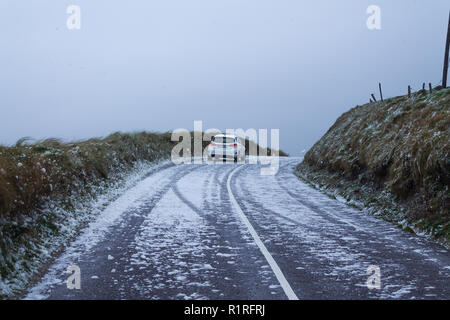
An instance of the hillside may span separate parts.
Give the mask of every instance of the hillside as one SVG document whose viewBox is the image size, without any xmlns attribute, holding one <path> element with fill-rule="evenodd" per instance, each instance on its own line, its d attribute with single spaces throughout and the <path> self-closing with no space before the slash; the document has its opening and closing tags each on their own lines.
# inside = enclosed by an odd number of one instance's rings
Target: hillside
<svg viewBox="0 0 450 320">
<path fill-rule="evenodd" d="M 323 190 L 332 196 L 341 196 L 354 206 L 365 207 L 376 216 L 392 222 L 410 232 L 423 233 L 448 243 L 450 236 L 450 198 L 449 193 L 450 171 L 450 89 L 436 88 L 432 94 L 424 90 L 414 93 L 411 97 L 401 96 L 356 107 L 340 116 L 334 124 L 320 140 L 306 153 L 304 160 L 296 169 L 297 175 L 307 182 Z"/>
</svg>

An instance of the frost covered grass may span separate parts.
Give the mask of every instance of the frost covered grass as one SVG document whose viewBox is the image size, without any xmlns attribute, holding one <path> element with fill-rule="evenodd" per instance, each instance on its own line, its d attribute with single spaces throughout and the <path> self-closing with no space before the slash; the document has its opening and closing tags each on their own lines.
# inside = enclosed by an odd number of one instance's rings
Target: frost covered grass
<svg viewBox="0 0 450 320">
<path fill-rule="evenodd" d="M 411 232 L 426 234 L 440 241 L 448 244 L 450 240 L 450 195 L 449 191 L 450 175 L 450 89 L 435 88 L 432 94 L 422 90 L 415 93 L 410 97 L 400 96 L 380 102 L 358 106 L 343 114 L 320 140 L 306 154 L 304 160 L 296 169 L 297 175 L 315 186 L 328 191 L 333 196 L 341 197 L 355 206 L 362 205 L 371 209 L 375 215 L 392 222 Z"/>
<path fill-rule="evenodd" d="M 103 139 L 92 139 L 84 141 L 65 143 L 55 139 L 50 139 L 33 143 L 25 139 L 19 140 L 15 146 L 0 146 L 0 299 L 17 295 L 48 261 L 55 254 L 88 222 L 96 215 L 112 200 L 148 173 L 157 161 L 169 157 L 174 144 L 170 139 L 170 133 L 159 134 L 142 132 L 130 134 L 115 133 Z"/>
</svg>

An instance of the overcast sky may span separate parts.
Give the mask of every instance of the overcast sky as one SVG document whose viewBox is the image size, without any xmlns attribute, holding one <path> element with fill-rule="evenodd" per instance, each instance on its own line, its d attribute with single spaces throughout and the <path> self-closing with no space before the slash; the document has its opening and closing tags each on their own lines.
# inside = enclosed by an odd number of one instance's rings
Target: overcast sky
<svg viewBox="0 0 450 320">
<path fill-rule="evenodd" d="M 9 144 L 24 136 L 36 138 L 58 137 L 70 140 L 105 135 L 117 131 L 171 131 L 177 128 L 193 129 L 193 120 L 203 120 L 203 128 L 255 128 L 280 129 L 281 148 L 295 156 L 311 146 L 327 131 L 339 115 L 356 105 L 368 102 L 370 93 L 377 93 L 379 81 L 383 85 L 385 97 L 406 94 L 408 84 L 417 90 L 423 82 L 439 84 L 441 80 L 446 31 L 450 4 L 448 0 L 341 0 L 121 0 L 0 0 L 0 143 Z M 81 30 L 68 30 L 66 8 L 73 3 L 81 8 Z M 381 8 L 381 30 L 368 30 L 366 8 L 373 3 Z"/>
</svg>

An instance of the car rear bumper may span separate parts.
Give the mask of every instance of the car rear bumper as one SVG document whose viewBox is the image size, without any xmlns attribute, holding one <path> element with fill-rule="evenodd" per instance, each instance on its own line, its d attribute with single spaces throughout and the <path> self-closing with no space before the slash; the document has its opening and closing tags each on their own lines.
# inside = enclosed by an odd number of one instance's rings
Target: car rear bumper
<svg viewBox="0 0 450 320">
<path fill-rule="evenodd" d="M 237 155 L 211 155 L 210 159 L 236 159 L 237 157 Z"/>
<path fill-rule="evenodd" d="M 233 157 L 237 155 L 238 154 L 237 150 L 231 149 L 225 149 L 215 148 L 217 149 L 210 150 L 210 156 L 213 157 Z"/>
</svg>

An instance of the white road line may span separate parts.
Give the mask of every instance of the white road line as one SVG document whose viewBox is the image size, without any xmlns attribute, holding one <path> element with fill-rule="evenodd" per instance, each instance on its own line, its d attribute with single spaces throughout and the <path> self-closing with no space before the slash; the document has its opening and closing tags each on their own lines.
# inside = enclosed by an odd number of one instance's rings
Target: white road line
<svg viewBox="0 0 450 320">
<path fill-rule="evenodd" d="M 239 205 L 236 200 L 231 190 L 231 179 L 234 173 L 244 166 L 239 166 L 233 170 L 228 177 L 227 182 L 227 188 L 231 201 L 244 223 L 247 227 L 255 242 L 266 259 L 276 277 L 284 291 L 289 300 L 299 300 L 298 298 L 292 289 L 278 265 L 265 246 L 258 235 Z"/>
</svg>

